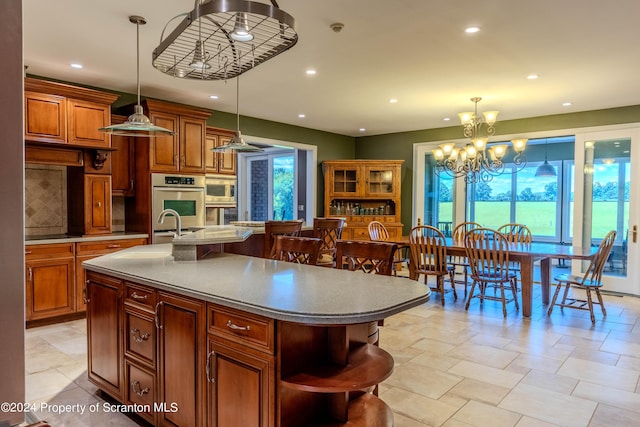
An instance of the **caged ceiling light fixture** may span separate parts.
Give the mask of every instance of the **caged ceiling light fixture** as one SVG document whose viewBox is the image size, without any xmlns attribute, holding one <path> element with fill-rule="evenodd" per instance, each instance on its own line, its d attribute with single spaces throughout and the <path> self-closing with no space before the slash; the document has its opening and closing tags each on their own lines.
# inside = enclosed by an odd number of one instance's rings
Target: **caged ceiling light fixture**
<svg viewBox="0 0 640 427">
<path fill-rule="evenodd" d="M 497 119 L 498 111 L 488 111 L 478 115 L 477 103 L 481 101 L 481 97 L 475 97 L 470 99 L 474 104 L 474 112 L 465 112 L 459 114 L 465 137 L 471 140 L 462 148 L 456 148 L 454 143 L 445 143 L 431 151 L 436 162 L 435 171 L 438 175 L 445 174 L 455 178 L 464 177 L 466 183 L 489 182 L 493 177 L 505 173 L 516 173 L 526 166 L 526 157 L 523 153 L 528 139 L 517 139 L 510 141 L 516 154 L 513 159 L 514 168 L 505 168 L 503 160 L 508 148 L 507 144 L 498 144 L 488 145 L 488 138 L 495 133 L 494 125 Z"/>
<path fill-rule="evenodd" d="M 194 10 L 180 14 L 169 20 L 161 35 L 160 43 L 153 52 L 152 63 L 155 68 L 168 75 L 180 78 L 200 80 L 226 80 L 237 76 L 272 58 L 294 46 L 298 40 L 293 17 L 279 8 L 275 0 L 271 0 L 271 4 L 240 0 L 196 0 Z M 165 38 L 165 32 L 170 23 L 181 16 L 182 19 Z"/>
<path fill-rule="evenodd" d="M 128 117 L 126 122 L 100 128 L 98 130 L 112 135 L 142 137 L 154 137 L 157 135 L 174 135 L 174 131 L 152 124 L 148 117 L 144 115 L 140 100 L 140 88 L 139 29 L 140 25 L 146 24 L 145 18 L 133 15 L 128 18 L 130 22 L 136 24 L 137 44 L 136 56 L 137 60 L 137 103 L 134 107 L 134 113 Z"/>
</svg>

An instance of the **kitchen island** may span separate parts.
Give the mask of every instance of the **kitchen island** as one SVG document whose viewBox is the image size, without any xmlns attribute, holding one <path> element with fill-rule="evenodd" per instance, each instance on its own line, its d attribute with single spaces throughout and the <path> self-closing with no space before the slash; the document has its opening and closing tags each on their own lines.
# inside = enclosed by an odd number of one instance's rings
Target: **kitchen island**
<svg viewBox="0 0 640 427">
<path fill-rule="evenodd" d="M 103 391 L 125 405 L 132 405 L 140 416 L 155 425 L 248 427 L 328 425 L 393 426 L 391 410 L 371 391 L 393 371 L 393 358 L 375 343 L 377 321 L 426 302 L 430 294 L 427 287 L 407 279 L 371 275 L 223 253 L 213 254 L 205 260 L 176 262 L 171 255 L 171 244 L 136 247 L 90 260 L 83 264 L 87 270 L 88 368 L 89 379 Z"/>
</svg>

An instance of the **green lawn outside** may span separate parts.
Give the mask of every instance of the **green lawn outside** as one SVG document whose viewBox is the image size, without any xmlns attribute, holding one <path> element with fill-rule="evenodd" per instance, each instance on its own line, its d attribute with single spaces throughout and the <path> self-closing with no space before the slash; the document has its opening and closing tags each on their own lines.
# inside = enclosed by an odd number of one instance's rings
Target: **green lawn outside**
<svg viewBox="0 0 640 427">
<path fill-rule="evenodd" d="M 517 203 L 516 210 L 516 222 L 527 225 L 535 236 L 555 236 L 556 203 L 547 201 L 522 201 Z M 510 202 L 475 202 L 476 221 L 489 228 L 497 228 L 502 225 L 510 222 Z M 602 238 L 611 230 L 616 228 L 617 220 L 617 201 L 601 201 L 593 203 L 593 216 L 592 237 L 597 238 Z M 452 202 L 444 202 L 439 204 L 439 221 L 452 221 Z M 629 203 L 625 202 L 624 222 L 628 222 Z M 573 208 L 569 211 L 573 214 Z M 572 220 L 569 227 L 573 224 Z"/>
</svg>

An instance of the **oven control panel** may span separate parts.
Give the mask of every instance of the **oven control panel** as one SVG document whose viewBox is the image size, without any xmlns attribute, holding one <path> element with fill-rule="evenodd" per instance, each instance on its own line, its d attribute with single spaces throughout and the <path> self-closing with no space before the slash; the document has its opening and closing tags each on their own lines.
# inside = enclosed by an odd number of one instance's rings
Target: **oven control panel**
<svg viewBox="0 0 640 427">
<path fill-rule="evenodd" d="M 195 181 L 194 177 L 174 176 L 165 176 L 165 182 L 163 182 L 167 185 L 191 185 L 191 186 L 195 185 Z"/>
</svg>

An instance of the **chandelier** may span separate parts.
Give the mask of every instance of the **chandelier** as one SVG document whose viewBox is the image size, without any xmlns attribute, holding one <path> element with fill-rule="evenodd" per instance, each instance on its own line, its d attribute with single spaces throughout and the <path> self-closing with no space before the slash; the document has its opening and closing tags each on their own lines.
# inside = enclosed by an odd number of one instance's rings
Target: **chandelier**
<svg viewBox="0 0 640 427">
<path fill-rule="evenodd" d="M 494 125 L 497 119 L 499 111 L 486 111 L 479 117 L 477 107 L 480 97 L 475 97 L 470 99 L 474 104 L 474 111 L 460 113 L 459 115 L 465 137 L 469 138 L 470 142 L 463 147 L 456 148 L 454 143 L 444 143 L 432 151 L 436 163 L 435 171 L 439 176 L 445 174 L 455 178 L 464 177 L 466 183 L 488 182 L 495 176 L 505 173 L 515 173 L 521 170 L 526 164 L 526 157 L 523 153 L 528 139 L 515 139 L 510 142 L 516 154 L 512 161 L 514 167 L 506 169 L 503 159 L 508 149 L 508 144 L 496 144 L 488 145 L 488 140 L 495 132 Z"/>
</svg>

